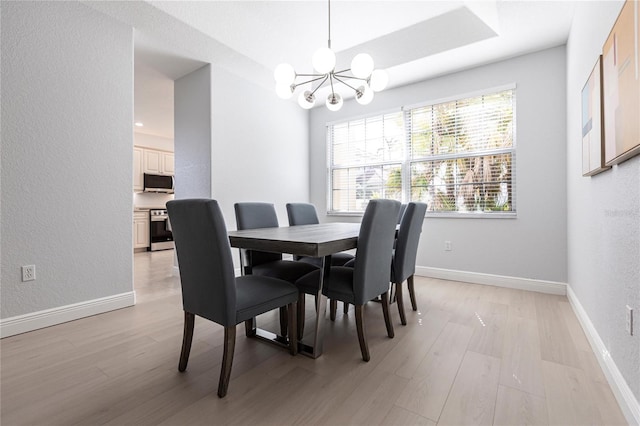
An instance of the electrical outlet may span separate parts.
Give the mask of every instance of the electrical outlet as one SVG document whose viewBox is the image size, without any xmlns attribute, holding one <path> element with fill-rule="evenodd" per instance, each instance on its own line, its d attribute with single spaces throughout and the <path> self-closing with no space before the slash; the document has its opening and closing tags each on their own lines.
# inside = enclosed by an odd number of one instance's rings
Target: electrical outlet
<svg viewBox="0 0 640 426">
<path fill-rule="evenodd" d="M 452 251 L 452 245 L 451 241 L 445 241 L 444 244 L 444 250 L 447 251 Z"/>
<path fill-rule="evenodd" d="M 633 335 L 633 309 L 628 305 L 626 305 L 626 329 L 629 334 L 629 335 Z"/>
<path fill-rule="evenodd" d="M 36 269 L 35 265 L 26 265 L 21 267 L 22 271 L 22 280 L 23 282 L 35 280 L 36 278 Z"/>
</svg>

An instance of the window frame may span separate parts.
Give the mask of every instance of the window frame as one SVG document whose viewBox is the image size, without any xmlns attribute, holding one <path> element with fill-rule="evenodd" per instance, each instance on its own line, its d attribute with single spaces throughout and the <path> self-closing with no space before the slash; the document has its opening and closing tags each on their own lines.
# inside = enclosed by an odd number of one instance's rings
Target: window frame
<svg viewBox="0 0 640 426">
<path fill-rule="evenodd" d="M 325 124 L 326 162 L 326 186 L 327 216 L 362 216 L 364 211 L 341 211 L 333 209 L 333 170 L 355 168 L 352 165 L 333 167 L 332 163 L 333 145 L 331 128 L 333 126 L 370 118 L 384 117 L 385 115 L 401 112 L 404 126 L 403 156 L 401 160 L 388 160 L 369 163 L 363 166 L 380 166 L 400 165 L 402 189 L 401 191 L 403 204 L 411 200 L 411 168 L 414 163 L 421 163 L 451 159 L 472 158 L 507 154 L 511 154 L 511 211 L 496 211 L 492 212 L 482 211 L 427 211 L 425 217 L 443 218 L 492 219 L 517 218 L 517 140 L 517 88 L 515 83 L 493 87 L 434 100 L 430 100 L 377 112 L 373 114 L 361 115 L 329 122 Z M 512 124 L 513 134 L 511 147 L 469 152 L 424 156 L 417 158 L 411 158 L 411 121 L 408 117 L 412 110 L 435 105 L 495 94 L 509 90 L 513 90 L 512 105 Z"/>
</svg>

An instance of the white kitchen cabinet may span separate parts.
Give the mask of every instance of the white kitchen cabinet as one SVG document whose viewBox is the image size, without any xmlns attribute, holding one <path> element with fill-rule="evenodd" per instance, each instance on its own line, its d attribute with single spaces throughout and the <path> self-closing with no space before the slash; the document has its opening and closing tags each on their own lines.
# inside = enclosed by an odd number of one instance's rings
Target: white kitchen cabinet
<svg viewBox="0 0 640 426">
<path fill-rule="evenodd" d="M 167 175 L 174 175 L 175 170 L 174 163 L 174 153 L 166 151 L 162 151 L 143 148 L 143 167 L 144 173 Z"/>
<path fill-rule="evenodd" d="M 144 161 L 144 173 L 157 174 L 161 174 L 161 165 L 162 155 L 160 151 L 152 150 L 148 149 L 144 149 L 143 153 Z"/>
<path fill-rule="evenodd" d="M 157 150 L 135 146 L 133 147 L 133 192 L 140 192 L 144 190 L 144 173 L 164 175 L 175 175 L 175 156 L 173 152 Z"/>
<path fill-rule="evenodd" d="M 150 246 L 150 226 L 149 211 L 134 211 L 133 216 L 133 248 L 146 248 Z"/>
<path fill-rule="evenodd" d="M 133 152 L 133 188 L 134 192 L 143 191 L 144 188 L 143 173 L 144 166 L 143 165 L 144 158 L 143 157 L 143 149 L 139 147 L 134 147 Z"/>
<path fill-rule="evenodd" d="M 162 164 L 161 174 L 175 175 L 175 164 L 174 153 L 168 152 L 162 152 L 162 159 L 161 166 Z"/>
</svg>

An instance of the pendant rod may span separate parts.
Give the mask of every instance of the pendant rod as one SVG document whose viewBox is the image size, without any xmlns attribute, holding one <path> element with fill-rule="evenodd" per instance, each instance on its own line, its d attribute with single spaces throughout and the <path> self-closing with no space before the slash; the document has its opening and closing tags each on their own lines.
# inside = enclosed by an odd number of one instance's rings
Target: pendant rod
<svg viewBox="0 0 640 426">
<path fill-rule="evenodd" d="M 331 49 L 331 11 L 330 0 L 328 0 L 328 48 Z"/>
</svg>

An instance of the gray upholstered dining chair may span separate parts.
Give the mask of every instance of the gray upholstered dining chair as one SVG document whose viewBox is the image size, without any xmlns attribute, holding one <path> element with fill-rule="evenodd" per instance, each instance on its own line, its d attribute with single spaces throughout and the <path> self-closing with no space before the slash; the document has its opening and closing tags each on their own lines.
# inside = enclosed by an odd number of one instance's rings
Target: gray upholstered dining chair
<svg viewBox="0 0 640 426">
<path fill-rule="evenodd" d="M 266 276 L 283 279 L 293 284 L 304 275 L 318 269 L 318 267 L 308 263 L 282 259 L 282 254 L 240 249 L 240 254 L 245 274 Z M 278 227 L 278 218 L 273 204 L 258 202 L 241 202 L 234 205 L 237 226 L 237 230 Z M 280 319 L 281 333 L 284 337 L 287 333 L 287 315 L 286 308 L 280 308 Z M 304 314 L 304 307 L 298 306 L 298 312 Z"/>
<path fill-rule="evenodd" d="M 332 300 L 338 300 L 355 305 L 356 324 L 359 342 L 363 360 L 369 362 L 370 356 L 365 334 L 363 310 L 366 303 L 380 295 L 388 338 L 394 338 L 394 331 L 389 315 L 389 301 L 388 297 L 392 252 L 398 213 L 400 206 L 399 201 L 378 199 L 369 201 L 362 220 L 358 239 L 357 250 L 354 267 L 336 266 L 331 267 L 328 279 L 323 288 L 323 294 Z M 317 290 L 319 281 L 319 274 L 323 272 L 319 270 L 304 276 L 296 282 L 297 287 L 306 293 L 312 293 Z"/>
<path fill-rule="evenodd" d="M 401 204 L 401 205 L 397 219 L 397 224 L 400 224 L 403 216 L 407 207 L 407 204 Z"/>
<path fill-rule="evenodd" d="M 217 201 L 208 199 L 187 199 L 168 201 L 167 208 L 172 225 L 179 267 L 184 311 L 185 312 L 183 341 L 178 369 L 182 372 L 186 369 L 191 347 L 196 315 L 224 326 L 224 350 L 217 395 L 221 398 L 226 395 L 229 383 L 234 353 L 236 336 L 236 325 L 242 322 L 251 321 L 258 315 L 288 305 L 289 321 L 289 348 L 292 355 L 297 354 L 296 309 L 298 290 L 294 285 L 284 280 L 262 276 L 249 276 L 235 277 L 231 251 L 223 217 Z"/>
<path fill-rule="evenodd" d="M 390 281 L 395 288 L 392 292 L 395 296 L 402 325 L 407 325 L 404 309 L 402 284 L 406 279 L 408 286 L 413 311 L 417 311 L 417 308 L 414 285 L 414 278 L 416 263 L 417 250 L 423 222 L 427 208 L 426 203 L 412 202 L 407 205 L 400 223 L 393 256 Z"/>
<path fill-rule="evenodd" d="M 294 226 L 314 224 L 319 224 L 316 208 L 313 204 L 307 203 L 287 203 L 286 206 L 288 217 L 289 225 Z M 346 263 L 354 260 L 355 256 L 349 253 L 342 252 L 332 254 L 331 259 L 331 266 L 342 266 Z M 304 323 L 305 301 L 305 293 L 301 292 L 298 302 L 298 329 L 301 338 Z M 322 265 L 322 258 L 303 256 L 294 256 L 294 259 L 303 262 L 309 263 L 320 268 Z M 335 319 L 335 300 L 332 304 L 332 319 Z M 344 303 L 344 313 L 348 312 L 348 303 Z"/>
<path fill-rule="evenodd" d="M 309 203 L 287 203 L 286 206 L 288 217 L 289 225 L 294 226 L 314 224 L 318 224 L 319 222 L 316 209 L 314 205 Z M 354 255 L 344 252 L 332 254 L 331 261 L 332 266 L 341 266 L 354 258 Z M 319 258 L 303 256 L 299 256 L 295 258 L 297 260 L 310 263 L 318 267 L 321 267 L 321 259 Z"/>
</svg>

